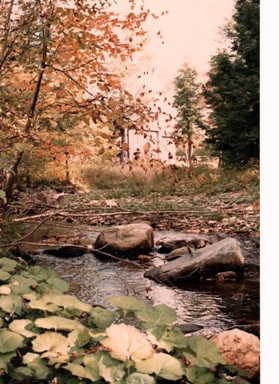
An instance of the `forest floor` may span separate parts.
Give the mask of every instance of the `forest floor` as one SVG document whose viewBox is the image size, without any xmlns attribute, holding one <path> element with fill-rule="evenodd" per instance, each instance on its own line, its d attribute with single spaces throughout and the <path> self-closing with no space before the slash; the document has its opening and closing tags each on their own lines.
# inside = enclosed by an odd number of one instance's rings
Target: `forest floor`
<svg viewBox="0 0 279 384">
<path fill-rule="evenodd" d="M 108 199 L 104 197 L 95 198 L 96 196 L 89 193 L 61 194 L 50 193 L 42 195 L 39 191 L 36 195 L 22 195 L 20 201 L 20 210 L 25 213 L 15 220 L 20 221 L 36 221 L 48 219 L 62 220 L 95 226 L 106 226 L 126 224 L 138 221 L 144 221 L 149 222 L 155 230 L 170 230 L 188 233 L 210 235 L 223 234 L 248 238 L 259 244 L 260 232 L 260 207 L 259 200 L 252 199 L 243 191 L 237 192 L 221 193 L 217 195 L 200 194 L 191 197 L 173 196 L 155 196 L 140 198 L 133 197 Z"/>
</svg>

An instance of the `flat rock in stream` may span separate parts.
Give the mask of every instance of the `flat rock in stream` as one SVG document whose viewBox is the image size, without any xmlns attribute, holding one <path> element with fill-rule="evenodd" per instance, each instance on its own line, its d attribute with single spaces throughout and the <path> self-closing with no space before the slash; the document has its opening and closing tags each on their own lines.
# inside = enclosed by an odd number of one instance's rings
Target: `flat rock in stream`
<svg viewBox="0 0 279 384">
<path fill-rule="evenodd" d="M 177 281 L 198 280 L 205 278 L 210 278 L 215 277 L 217 273 L 229 271 L 233 271 L 239 274 L 242 274 L 244 270 L 244 259 L 239 242 L 235 239 L 229 237 L 200 249 L 195 250 L 190 254 L 186 252 L 176 259 L 165 264 L 145 272 L 144 277 L 146 277 L 156 281 L 160 281 L 165 283 Z"/>
</svg>

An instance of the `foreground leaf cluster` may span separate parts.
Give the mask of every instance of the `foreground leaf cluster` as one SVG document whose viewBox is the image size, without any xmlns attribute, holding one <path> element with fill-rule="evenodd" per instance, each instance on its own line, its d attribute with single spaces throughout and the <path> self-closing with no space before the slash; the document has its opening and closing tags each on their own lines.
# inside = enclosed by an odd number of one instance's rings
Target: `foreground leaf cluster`
<svg viewBox="0 0 279 384">
<path fill-rule="evenodd" d="M 120 296 L 111 298 L 110 303 L 117 308 L 113 311 L 98 306 L 94 307 L 68 294 L 68 284 L 59 278 L 56 272 L 37 266 L 28 267 L 6 257 L 1 257 L 0 265 L 0 383 L 69 383 L 73 384 L 84 383 L 116 383 L 145 384 L 174 382 L 195 383 L 227 383 L 226 374 L 233 375 L 240 372 L 228 365 L 214 344 L 201 335 L 187 337 L 173 324 L 176 319 L 176 312 L 165 305 L 151 307 L 133 297 Z"/>
</svg>

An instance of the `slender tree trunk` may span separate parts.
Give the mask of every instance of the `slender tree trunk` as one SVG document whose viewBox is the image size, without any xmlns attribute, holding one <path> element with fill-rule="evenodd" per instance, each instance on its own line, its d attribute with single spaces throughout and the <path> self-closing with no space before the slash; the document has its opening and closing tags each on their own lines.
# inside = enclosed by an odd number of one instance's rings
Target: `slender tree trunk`
<svg viewBox="0 0 279 384">
<path fill-rule="evenodd" d="M 188 121 L 187 128 L 187 133 L 188 149 L 188 163 L 190 170 L 192 167 L 192 144 L 191 135 L 192 137 L 190 129 L 190 127 L 191 129 L 190 124 Z"/>
<path fill-rule="evenodd" d="M 42 53 L 41 68 L 39 74 L 38 79 L 31 106 L 29 112 L 27 121 L 24 130 L 25 134 L 29 134 L 32 127 L 32 122 L 35 115 L 38 100 L 42 82 L 43 77 L 46 66 L 47 54 L 47 42 L 49 38 L 50 32 L 50 24 L 43 27 L 43 36 Z M 6 173 L 6 179 L 3 184 L 5 185 L 3 189 L 6 195 L 7 202 L 4 206 L 4 210 L 6 209 L 11 199 L 13 187 L 16 181 L 18 173 L 18 169 L 22 159 L 24 151 L 17 151 L 15 158 L 10 168 L 12 170 Z"/>
</svg>

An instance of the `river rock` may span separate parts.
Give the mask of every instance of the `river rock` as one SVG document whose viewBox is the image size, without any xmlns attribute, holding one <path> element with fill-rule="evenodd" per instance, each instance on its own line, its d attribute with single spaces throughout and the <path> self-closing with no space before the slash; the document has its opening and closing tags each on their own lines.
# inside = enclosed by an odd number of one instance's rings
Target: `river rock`
<svg viewBox="0 0 279 384">
<path fill-rule="evenodd" d="M 149 225 L 145 223 L 135 223 L 131 224 L 115 226 L 106 229 L 101 233 L 98 236 L 94 245 L 94 249 L 93 251 L 96 256 L 104 259 L 108 257 L 104 253 L 120 257 L 135 257 L 142 254 L 148 254 L 153 250 L 154 244 L 154 239 L 153 228 Z"/>
<path fill-rule="evenodd" d="M 231 365 L 237 368 L 243 369 L 249 373 L 249 379 L 259 377 L 260 371 L 260 339 L 256 336 L 236 328 L 236 329 L 224 331 L 214 335 L 210 339 L 216 346 L 223 356 L 226 361 Z"/>
<path fill-rule="evenodd" d="M 207 239 L 201 238 L 196 238 L 194 239 L 188 240 L 184 239 L 180 239 L 166 242 L 164 242 L 158 250 L 158 253 L 169 253 L 183 247 L 187 247 L 190 249 L 197 249 L 205 247 L 207 244 L 211 244 L 211 241 Z"/>
<path fill-rule="evenodd" d="M 244 258 L 239 243 L 236 239 L 228 237 L 228 238 L 222 240 L 214 243 L 203 248 L 192 251 L 192 253 L 186 252 L 176 259 L 145 272 L 144 276 L 156 281 L 166 282 L 172 282 L 177 280 L 181 281 L 194 280 L 214 277 L 218 272 L 233 271 L 243 275 L 244 267 Z"/>
<path fill-rule="evenodd" d="M 68 245 L 70 246 L 63 246 L 57 249 L 48 249 L 43 251 L 42 253 L 45 254 L 54 256 L 62 258 L 69 258 L 78 257 L 88 253 L 92 253 L 92 250 L 82 246 Z"/>
</svg>

